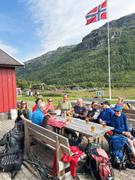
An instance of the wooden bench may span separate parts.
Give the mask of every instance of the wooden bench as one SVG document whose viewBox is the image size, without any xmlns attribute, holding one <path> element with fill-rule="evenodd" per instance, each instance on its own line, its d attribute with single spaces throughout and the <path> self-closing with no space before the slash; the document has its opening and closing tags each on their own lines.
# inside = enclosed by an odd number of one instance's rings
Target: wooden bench
<svg viewBox="0 0 135 180">
<path fill-rule="evenodd" d="M 135 110 L 133 109 L 127 109 L 129 110 L 123 109 L 123 112 L 128 113 L 135 114 Z"/>
<path fill-rule="evenodd" d="M 62 152 L 63 153 L 67 154 L 71 156 L 72 154 L 70 150 L 69 143 L 68 139 L 67 138 L 52 131 L 42 127 L 34 124 L 30 121 L 25 119 L 24 121 L 25 133 L 25 154 L 28 155 L 31 153 L 31 142 L 34 140 L 39 143 L 43 145 L 47 146 L 52 149 L 56 151 L 56 155 L 57 173 L 57 177 L 60 179 L 66 179 L 68 174 L 68 179 L 72 179 L 71 175 L 70 174 L 69 170 L 67 171 L 69 172 L 65 173 L 65 169 L 69 169 L 69 163 L 63 163 L 61 160 L 62 156 Z M 45 154 L 46 156 L 46 153 Z"/>
</svg>

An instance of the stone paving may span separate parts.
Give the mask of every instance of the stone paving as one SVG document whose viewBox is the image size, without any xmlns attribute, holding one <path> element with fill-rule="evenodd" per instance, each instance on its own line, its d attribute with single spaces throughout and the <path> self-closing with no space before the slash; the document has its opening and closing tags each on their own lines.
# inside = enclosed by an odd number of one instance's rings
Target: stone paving
<svg viewBox="0 0 135 180">
<path fill-rule="evenodd" d="M 114 171 L 115 175 L 115 180 L 135 180 L 135 170 L 129 169 L 124 170 L 120 171 L 115 169 Z M 40 178 L 38 178 L 28 169 L 23 165 L 22 165 L 21 169 L 17 174 L 14 180 L 37 180 Z M 0 120 L 0 138 L 7 132 L 11 129 L 12 129 L 14 125 L 14 121 L 12 120 Z M 10 173 L 0 172 L 0 180 L 11 180 L 11 178 Z M 90 177 L 87 175 L 83 174 L 79 174 L 79 176 L 80 180 L 90 180 Z M 69 178 L 65 178 L 68 180 L 69 180 Z"/>
</svg>

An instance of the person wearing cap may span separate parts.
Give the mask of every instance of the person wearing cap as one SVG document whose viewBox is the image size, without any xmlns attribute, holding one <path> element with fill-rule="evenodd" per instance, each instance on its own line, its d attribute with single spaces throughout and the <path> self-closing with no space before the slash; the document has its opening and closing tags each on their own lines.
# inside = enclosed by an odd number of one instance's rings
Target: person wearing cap
<svg viewBox="0 0 135 180">
<path fill-rule="evenodd" d="M 99 114 L 100 114 L 100 110 L 98 108 L 98 103 L 95 101 L 93 101 L 91 105 L 91 107 L 92 109 L 88 111 L 87 116 L 88 120 L 92 121 L 93 122 L 97 122 Z"/>
<path fill-rule="evenodd" d="M 107 125 L 111 125 L 111 119 L 114 114 L 114 111 L 111 109 L 110 104 L 108 101 L 104 101 L 102 104 L 103 109 L 100 114 L 98 119 L 100 124 L 106 123 Z"/>
<path fill-rule="evenodd" d="M 129 144 L 134 157 L 135 159 L 135 140 L 133 136 L 132 136 L 130 131 L 128 127 L 128 121 L 126 116 L 122 111 L 123 107 L 117 104 L 116 106 L 115 104 L 114 111 L 115 112 L 113 116 L 112 115 L 111 123 L 113 124 L 111 124 L 114 128 L 114 130 L 113 130 L 115 134 L 119 134 L 120 135 L 125 136 L 125 139 L 126 137 Z"/>
<path fill-rule="evenodd" d="M 38 107 L 32 114 L 32 121 L 34 124 L 41 125 L 43 120 L 44 120 L 45 116 L 44 113 L 45 103 L 43 102 L 41 102 Z"/>
</svg>

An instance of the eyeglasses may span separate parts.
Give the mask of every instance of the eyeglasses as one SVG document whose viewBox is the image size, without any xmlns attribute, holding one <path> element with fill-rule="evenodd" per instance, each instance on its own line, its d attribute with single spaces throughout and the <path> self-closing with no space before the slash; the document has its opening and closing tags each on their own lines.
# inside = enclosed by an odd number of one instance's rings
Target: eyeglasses
<svg viewBox="0 0 135 180">
<path fill-rule="evenodd" d="M 22 102 L 22 105 L 26 105 L 25 101 L 23 104 Z"/>
<path fill-rule="evenodd" d="M 48 102 L 52 102 L 52 99 L 48 99 Z"/>
</svg>

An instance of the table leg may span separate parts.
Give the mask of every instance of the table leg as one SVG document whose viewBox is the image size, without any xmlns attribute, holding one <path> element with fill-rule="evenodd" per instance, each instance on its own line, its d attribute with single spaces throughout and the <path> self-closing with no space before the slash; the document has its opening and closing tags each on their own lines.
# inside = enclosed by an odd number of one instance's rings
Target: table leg
<svg viewBox="0 0 135 180">
<path fill-rule="evenodd" d="M 59 130 L 59 134 L 63 135 L 64 137 L 64 128 L 60 128 Z"/>
</svg>

